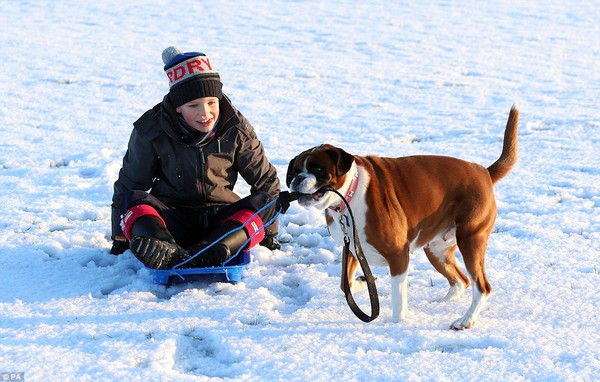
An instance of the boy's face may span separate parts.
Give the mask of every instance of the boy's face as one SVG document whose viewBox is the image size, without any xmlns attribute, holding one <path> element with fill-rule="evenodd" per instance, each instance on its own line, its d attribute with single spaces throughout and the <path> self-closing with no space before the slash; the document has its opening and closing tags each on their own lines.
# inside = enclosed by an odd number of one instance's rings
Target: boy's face
<svg viewBox="0 0 600 382">
<path fill-rule="evenodd" d="M 191 101 L 181 106 L 176 108 L 177 113 L 181 113 L 184 119 L 188 125 L 201 132 L 208 132 L 212 130 L 219 116 L 219 99 L 216 97 L 203 97 Z"/>
</svg>

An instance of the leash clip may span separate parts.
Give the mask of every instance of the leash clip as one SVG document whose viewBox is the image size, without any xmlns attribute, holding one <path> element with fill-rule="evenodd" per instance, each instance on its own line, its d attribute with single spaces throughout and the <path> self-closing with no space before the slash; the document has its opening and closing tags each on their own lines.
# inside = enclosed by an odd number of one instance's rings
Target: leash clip
<svg viewBox="0 0 600 382">
<path fill-rule="evenodd" d="M 350 221 L 349 217 L 345 214 L 340 214 L 339 221 L 339 223 L 341 227 L 342 232 L 344 235 L 344 241 L 350 241 L 349 236 L 348 230 L 350 225 Z"/>
</svg>

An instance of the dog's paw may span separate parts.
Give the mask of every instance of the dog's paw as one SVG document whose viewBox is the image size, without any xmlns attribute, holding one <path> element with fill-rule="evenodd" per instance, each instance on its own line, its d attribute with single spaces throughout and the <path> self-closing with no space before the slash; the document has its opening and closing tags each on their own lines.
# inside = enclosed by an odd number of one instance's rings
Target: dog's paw
<svg viewBox="0 0 600 382">
<path fill-rule="evenodd" d="M 471 329 L 473 326 L 475 322 L 473 320 L 467 319 L 464 317 L 460 319 L 455 321 L 450 327 L 450 329 L 455 330 L 460 330 Z"/>
<path fill-rule="evenodd" d="M 368 289 L 366 279 L 364 276 L 359 276 L 352 282 L 351 287 L 351 292 L 354 293 L 360 292 Z"/>
<path fill-rule="evenodd" d="M 404 310 L 397 312 L 393 312 L 391 318 L 391 322 L 394 323 L 399 323 L 406 320 L 407 314 L 408 309 L 404 309 Z"/>
<path fill-rule="evenodd" d="M 351 287 L 351 292 L 354 293 L 363 291 L 368 289 L 368 285 L 365 276 L 359 276 L 352 282 Z M 374 276 L 374 280 L 377 280 L 376 276 L 375 278 Z"/>
<path fill-rule="evenodd" d="M 466 289 L 463 283 L 459 282 L 452 286 L 451 286 L 447 293 L 445 297 L 432 300 L 435 302 L 445 302 L 458 300 L 464 293 Z"/>
</svg>

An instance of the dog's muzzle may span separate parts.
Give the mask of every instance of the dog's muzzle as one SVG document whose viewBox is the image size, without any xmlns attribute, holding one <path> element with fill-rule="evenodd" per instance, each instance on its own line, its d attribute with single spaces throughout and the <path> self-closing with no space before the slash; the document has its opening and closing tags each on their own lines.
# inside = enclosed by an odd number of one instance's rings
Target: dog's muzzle
<svg viewBox="0 0 600 382">
<path fill-rule="evenodd" d="M 318 191 L 317 185 L 317 181 L 314 175 L 309 173 L 300 173 L 294 177 L 289 187 L 294 191 L 298 192 L 302 194 L 312 194 Z"/>
</svg>

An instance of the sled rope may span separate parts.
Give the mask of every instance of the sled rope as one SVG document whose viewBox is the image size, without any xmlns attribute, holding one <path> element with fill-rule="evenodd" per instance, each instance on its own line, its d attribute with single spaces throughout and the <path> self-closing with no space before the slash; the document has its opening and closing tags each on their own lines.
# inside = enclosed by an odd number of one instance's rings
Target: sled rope
<svg viewBox="0 0 600 382">
<path fill-rule="evenodd" d="M 233 233 L 242 229 L 259 214 L 274 203 L 276 203 L 280 198 L 274 198 L 274 199 L 262 207 L 252 215 L 239 227 L 237 227 L 227 232 L 208 245 L 204 247 L 188 259 L 172 267 L 172 269 L 176 269 L 181 267 L 187 263 L 193 260 L 204 252 L 211 247 L 215 245 L 223 239 Z M 248 238 L 240 248 L 236 251 L 237 252 L 222 264 L 225 265 L 234 258 L 240 254 L 240 253 L 245 247 L 259 232 L 263 230 L 274 222 L 282 212 L 282 208 L 281 206 L 273 218 L 267 222 Z"/>
</svg>

